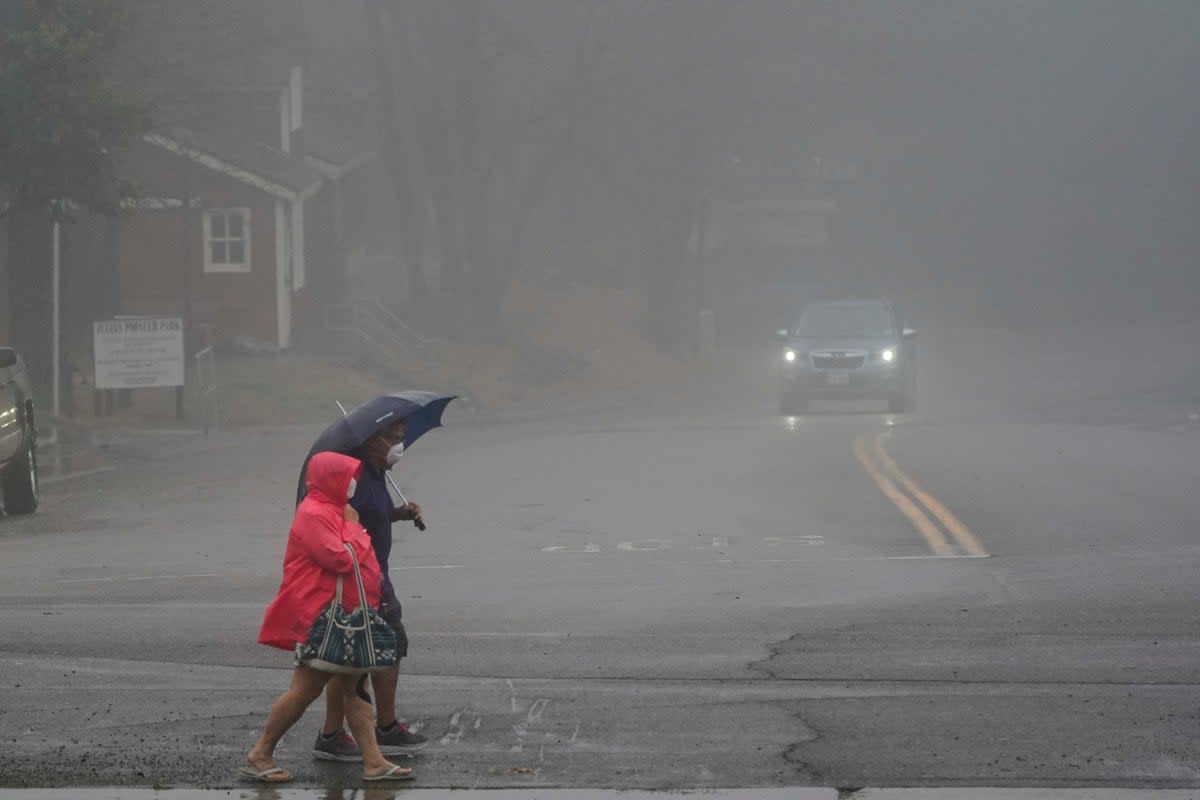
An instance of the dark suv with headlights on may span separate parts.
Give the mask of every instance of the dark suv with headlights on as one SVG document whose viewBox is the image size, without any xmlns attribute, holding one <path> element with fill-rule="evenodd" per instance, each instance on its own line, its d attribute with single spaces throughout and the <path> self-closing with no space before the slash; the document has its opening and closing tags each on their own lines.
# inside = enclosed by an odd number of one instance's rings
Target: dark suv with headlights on
<svg viewBox="0 0 1200 800">
<path fill-rule="evenodd" d="M 778 332 L 785 343 L 780 359 L 780 412 L 784 414 L 807 413 L 811 400 L 818 398 L 842 399 L 868 397 L 886 398 L 889 412 L 900 413 L 913 410 L 916 393 L 916 332 L 902 327 L 890 303 L 880 300 L 849 300 L 815 302 L 806 307 L 793 327 Z"/>
<path fill-rule="evenodd" d="M 10 514 L 27 514 L 36 510 L 38 503 L 38 484 L 36 450 L 37 437 L 30 380 L 21 357 L 11 347 L 0 347 L 0 486 L 5 510 Z"/>
</svg>

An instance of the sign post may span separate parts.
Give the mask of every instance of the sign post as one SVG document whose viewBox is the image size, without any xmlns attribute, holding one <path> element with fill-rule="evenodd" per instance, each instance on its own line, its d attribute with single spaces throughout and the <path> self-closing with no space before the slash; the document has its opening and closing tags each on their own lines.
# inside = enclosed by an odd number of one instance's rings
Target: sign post
<svg viewBox="0 0 1200 800">
<path fill-rule="evenodd" d="M 171 387 L 183 387 L 185 382 L 183 323 L 180 317 L 123 317 L 93 322 L 95 382 L 96 389 L 125 389 Z"/>
</svg>

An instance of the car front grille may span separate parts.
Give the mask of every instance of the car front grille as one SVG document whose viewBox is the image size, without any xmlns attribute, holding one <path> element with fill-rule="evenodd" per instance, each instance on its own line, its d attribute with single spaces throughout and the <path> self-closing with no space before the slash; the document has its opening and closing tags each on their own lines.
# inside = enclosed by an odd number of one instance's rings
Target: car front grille
<svg viewBox="0 0 1200 800">
<path fill-rule="evenodd" d="M 863 352 L 814 352 L 809 355 L 814 368 L 821 369 L 849 370 L 862 368 L 866 361 L 867 354 Z"/>
</svg>

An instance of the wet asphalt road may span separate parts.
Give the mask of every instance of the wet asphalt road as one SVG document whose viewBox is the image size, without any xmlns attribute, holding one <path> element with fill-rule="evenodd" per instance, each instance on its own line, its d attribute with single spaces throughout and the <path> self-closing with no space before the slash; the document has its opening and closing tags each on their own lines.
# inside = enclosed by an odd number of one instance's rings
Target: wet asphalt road
<svg viewBox="0 0 1200 800">
<path fill-rule="evenodd" d="M 450 418 L 405 456 L 398 482 L 428 510 L 429 531 L 401 528 L 392 566 L 415 645 L 401 683 L 402 713 L 435 743 L 415 761 L 421 786 L 601 786 L 625 788 L 818 785 L 1200 786 L 1200 637 L 1194 620 L 1200 525 L 1200 427 L 1189 421 L 1187 398 L 1163 393 L 1164 375 L 1127 369 L 1119 385 L 1092 365 L 1114 345 L 1095 334 L 1043 331 L 1036 360 L 1024 335 L 935 331 L 923 334 L 921 406 L 916 414 L 892 417 L 860 404 L 820 407 L 810 417 L 775 416 L 770 357 L 741 355 L 686 392 L 673 391 L 502 422 Z M 103 451 L 112 471 L 54 483 L 36 517 L 0 521 L 0 785 L 229 785 L 274 696 L 286 685 L 289 655 L 253 644 L 263 608 L 275 590 L 298 464 L 317 429 L 304 427 L 196 436 L 117 435 Z M 280 761 L 310 787 L 356 785 L 355 768 L 314 763 L 307 752 L 320 717 L 315 708 L 282 743 Z M 1173 347 L 1178 338 L 1141 330 L 1147 341 Z"/>
</svg>

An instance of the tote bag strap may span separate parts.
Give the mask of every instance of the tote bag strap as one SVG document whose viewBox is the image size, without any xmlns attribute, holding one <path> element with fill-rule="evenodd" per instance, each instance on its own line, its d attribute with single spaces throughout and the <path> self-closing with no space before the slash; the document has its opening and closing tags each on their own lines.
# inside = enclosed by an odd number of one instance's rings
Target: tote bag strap
<svg viewBox="0 0 1200 800">
<path fill-rule="evenodd" d="M 374 668 L 376 661 L 376 653 L 372 644 L 373 640 L 370 610 L 365 593 L 365 589 L 357 557 L 353 546 L 347 542 L 342 542 L 351 556 L 358 592 L 359 605 L 363 612 L 362 617 L 363 623 L 362 627 L 366 638 L 366 654 L 369 668 Z"/>
<path fill-rule="evenodd" d="M 360 605 L 365 607 L 368 605 L 365 593 L 365 588 L 361 574 L 358 560 L 353 546 L 348 542 L 343 542 L 344 546 L 350 553 L 357 586 Z M 338 582 L 338 598 L 340 603 L 341 597 L 341 575 L 339 575 Z"/>
<path fill-rule="evenodd" d="M 360 599 L 365 597 L 363 590 L 363 585 L 355 552 L 353 548 L 349 543 L 343 542 L 346 549 L 350 552 L 358 586 Z M 336 580 L 336 587 L 335 596 L 332 602 L 332 606 L 336 609 L 344 609 L 343 602 L 343 574 L 338 574 Z"/>
</svg>

